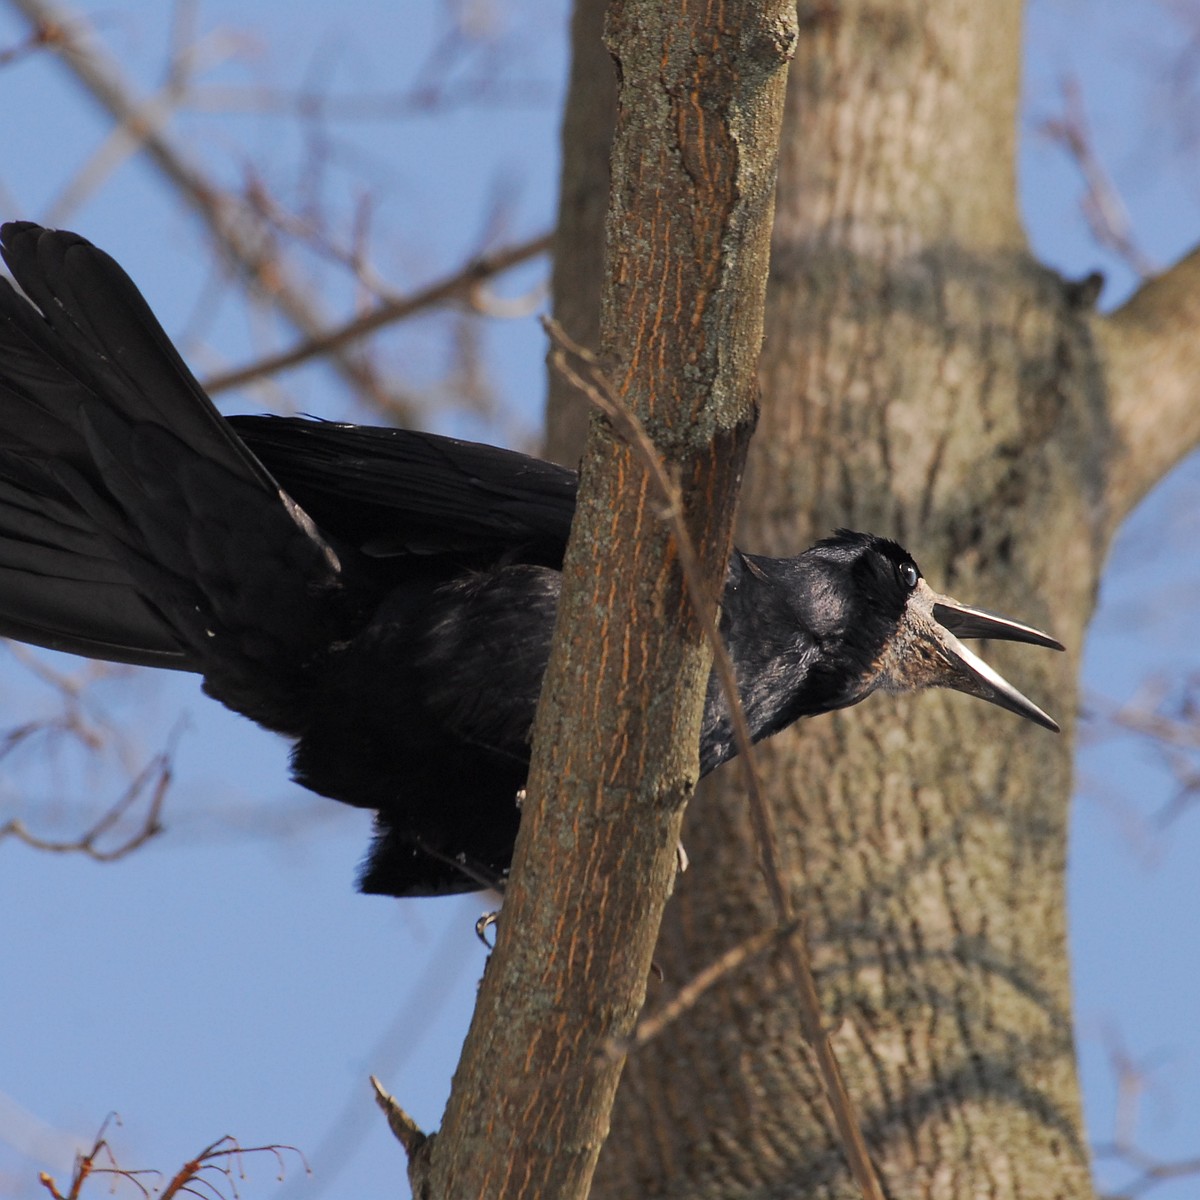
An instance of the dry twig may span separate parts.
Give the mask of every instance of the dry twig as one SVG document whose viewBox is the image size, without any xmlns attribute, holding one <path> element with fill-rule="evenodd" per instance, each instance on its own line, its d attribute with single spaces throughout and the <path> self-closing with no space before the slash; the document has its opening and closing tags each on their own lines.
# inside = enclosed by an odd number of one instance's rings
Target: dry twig
<svg viewBox="0 0 1200 1200">
<path fill-rule="evenodd" d="M 245 201 L 221 187 L 198 166 L 164 128 L 146 118 L 147 102 L 135 94 L 118 66 L 87 33 L 86 27 L 52 0 L 11 0 L 13 6 L 30 22 L 32 36 L 50 29 L 56 34 L 50 42 L 64 64 L 121 129 L 133 141 L 203 223 L 222 253 L 277 310 L 306 338 L 317 338 L 330 323 L 314 302 L 311 288 L 294 278 Z M 333 364 L 349 383 L 383 409 L 405 413 L 405 406 L 385 390 L 365 361 L 340 346 L 331 350 Z"/>
<path fill-rule="evenodd" d="M 1133 1171 L 1133 1177 L 1116 1191 L 1101 1193 L 1102 1200 L 1136 1200 L 1161 1184 L 1189 1177 L 1200 1176 L 1200 1155 L 1177 1159 L 1162 1159 L 1141 1148 L 1137 1142 L 1138 1111 L 1142 1097 L 1148 1089 L 1150 1067 L 1145 1061 L 1136 1063 L 1117 1036 L 1110 1034 L 1108 1038 L 1108 1052 L 1118 1089 L 1113 1138 L 1110 1142 L 1094 1145 L 1096 1159 L 1112 1161 Z"/>
<path fill-rule="evenodd" d="M 172 778 L 172 748 L 154 757 L 131 781 L 123 793 L 86 831 L 73 839 L 51 840 L 34 835 L 19 818 L 14 818 L 0 825 L 0 842 L 9 836 L 36 850 L 53 853 L 78 853 L 99 862 L 111 862 L 126 857 L 163 832 L 161 815 Z M 135 829 L 124 835 L 114 846 L 102 844 L 134 806 L 148 794 L 145 813 Z"/>
<path fill-rule="evenodd" d="M 338 327 L 316 334 L 289 350 L 208 379 L 204 385 L 211 394 L 234 388 L 333 352 L 368 334 L 420 311 L 459 298 L 470 298 L 483 281 L 548 251 L 551 243 L 551 235 L 543 236 L 482 256 L 451 274 L 411 294 L 386 300 L 368 312 Z"/>
<path fill-rule="evenodd" d="M 1086 189 L 1081 207 L 1088 226 L 1097 243 L 1114 253 L 1142 280 L 1155 274 L 1155 266 L 1137 245 L 1127 210 L 1113 182 L 1096 152 L 1084 109 L 1081 90 L 1076 79 L 1069 78 L 1063 82 L 1063 110 L 1061 115 L 1045 120 L 1041 126 L 1042 132 L 1065 150 L 1080 172 Z"/>
<path fill-rule="evenodd" d="M 77 1158 L 70 1182 L 64 1192 L 49 1173 L 42 1172 L 38 1179 L 54 1200 L 78 1200 L 88 1179 L 95 1175 L 107 1175 L 132 1183 L 145 1199 L 172 1200 L 181 1195 L 209 1195 L 223 1200 L 227 1194 L 222 1185 L 228 1184 L 228 1195 L 238 1200 L 237 1180 L 246 1178 L 242 1157 L 254 1154 L 271 1154 L 278 1164 L 280 1181 L 285 1175 L 285 1152 L 296 1154 L 307 1172 L 311 1173 L 303 1155 L 296 1147 L 277 1144 L 243 1148 L 233 1136 L 227 1135 L 210 1144 L 188 1161 L 161 1187 L 148 1183 L 147 1179 L 162 1180 L 162 1172 L 150 1169 L 127 1169 L 119 1165 L 107 1137 L 109 1122 L 118 1120 L 114 1115 L 106 1119 L 91 1149 Z"/>
<path fill-rule="evenodd" d="M 747 722 L 741 704 L 733 665 L 713 617 L 716 597 L 707 595 L 701 585 L 698 559 L 684 518 L 680 491 L 639 418 L 621 403 L 593 353 L 573 341 L 554 320 L 542 320 L 552 344 L 552 365 L 609 420 L 617 434 L 637 452 L 664 506 L 661 515 L 670 524 L 690 601 L 698 620 L 702 621 L 713 650 L 714 664 L 730 713 L 763 871 L 780 930 L 794 931 L 794 936 L 781 938 L 782 949 L 791 966 L 799 993 L 804 1035 L 815 1055 L 818 1068 L 852 1174 L 865 1200 L 883 1200 L 883 1195 L 822 1016 L 808 941 L 783 880 L 773 813 L 762 788 Z"/>
</svg>

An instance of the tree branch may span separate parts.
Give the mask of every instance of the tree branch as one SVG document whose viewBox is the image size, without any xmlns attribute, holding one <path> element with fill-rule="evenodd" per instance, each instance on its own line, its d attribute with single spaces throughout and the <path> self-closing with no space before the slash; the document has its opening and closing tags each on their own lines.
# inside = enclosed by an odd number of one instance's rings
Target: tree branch
<svg viewBox="0 0 1200 1200">
<path fill-rule="evenodd" d="M 210 394 L 236 388 L 338 350 L 355 340 L 416 313 L 457 298 L 468 298 L 488 279 L 549 250 L 553 236 L 548 234 L 478 257 L 453 273 L 409 295 L 385 300 L 369 311 L 341 325 L 314 336 L 291 349 L 208 379 L 204 385 Z"/>
<path fill-rule="evenodd" d="M 312 299 L 312 288 L 294 278 L 239 199 L 210 180 L 165 131 L 146 119 L 147 103 L 129 88 L 118 66 L 84 35 L 82 23 L 52 0 L 11 0 L 12 4 L 30 23 L 32 34 L 41 36 L 56 48 L 63 63 L 98 104 L 139 143 L 149 159 L 202 222 L 222 252 L 262 295 L 306 338 L 318 338 L 330 323 Z M 370 397 L 379 406 L 405 417 L 405 404 L 383 390 L 366 361 L 342 348 L 332 355 L 333 366 L 359 392 Z M 53 39 L 46 38 L 45 30 L 55 31 Z"/>
<path fill-rule="evenodd" d="M 1096 317 L 1094 329 L 1106 364 L 1115 452 L 1110 465 L 1106 499 L 1112 530 L 1161 477 L 1200 442 L 1200 341 L 1194 334 L 1200 326 L 1200 247 L 1162 274 L 1146 282 L 1124 305 L 1107 317 Z"/>
<path fill-rule="evenodd" d="M 711 652 L 681 576 L 678 550 L 638 453 L 597 420 L 585 451 L 575 522 L 565 561 L 555 644 L 541 692 L 527 794 L 502 920 L 426 1182 L 432 1196 L 581 1198 L 587 1194 L 623 1062 L 604 1050 L 633 1032 L 648 978 L 655 939 L 673 876 L 682 811 L 698 772 L 698 734 Z M 787 0 L 733 0 L 720 7 L 664 5 L 657 0 L 613 0 L 607 26 L 624 93 L 614 150 L 603 341 L 616 393 L 649 434 L 658 455 L 680 481 L 688 533 L 700 557 L 701 590 L 712 599 L 727 568 L 735 496 L 754 415 L 775 165 L 787 59 L 794 37 L 795 9 Z"/>
<path fill-rule="evenodd" d="M 1078 167 L 1085 189 L 1081 204 L 1082 214 L 1096 242 L 1116 255 L 1142 280 L 1155 274 L 1154 266 L 1137 243 L 1126 206 L 1096 150 L 1085 112 L 1082 90 L 1077 79 L 1072 76 L 1063 82 L 1063 109 L 1060 115 L 1042 122 L 1042 132 L 1059 145 Z"/>
</svg>

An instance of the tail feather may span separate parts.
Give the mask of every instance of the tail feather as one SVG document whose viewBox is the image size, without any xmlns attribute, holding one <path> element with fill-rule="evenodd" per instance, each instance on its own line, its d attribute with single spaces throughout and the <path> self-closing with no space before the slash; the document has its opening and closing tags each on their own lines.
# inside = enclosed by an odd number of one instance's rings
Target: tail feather
<svg viewBox="0 0 1200 1200">
<path fill-rule="evenodd" d="M 7 451 L 0 451 L 0 635 L 53 649 L 116 662 L 195 670 L 164 618 L 147 603 L 92 522 L 58 483 L 51 468 Z"/>
<path fill-rule="evenodd" d="M 40 349 L 49 353 L 84 386 L 65 398 L 76 404 L 83 396 L 102 397 L 105 405 L 139 421 L 151 421 L 171 430 L 201 455 L 236 461 L 244 472 L 274 493 L 279 487 L 231 429 L 187 367 L 135 285 L 111 257 L 77 235 L 64 231 L 49 231 L 29 222 L 12 222 L 3 227 L 3 256 L 16 281 L 37 307 L 52 338 L 34 333 Z M 31 323 L 27 312 L 23 323 L 28 331 Z M 59 413 L 72 422 L 74 413 Z"/>
<path fill-rule="evenodd" d="M 272 728 L 292 733 L 304 723 L 307 666 L 346 631 L 341 559 L 217 411 L 183 362 L 132 282 L 111 258 L 76 235 L 16 222 L 0 230 L 4 259 L 33 307 L 6 284 L 0 286 L 0 510 L 0 632 L 99 657 L 199 670 L 215 697 Z"/>
</svg>

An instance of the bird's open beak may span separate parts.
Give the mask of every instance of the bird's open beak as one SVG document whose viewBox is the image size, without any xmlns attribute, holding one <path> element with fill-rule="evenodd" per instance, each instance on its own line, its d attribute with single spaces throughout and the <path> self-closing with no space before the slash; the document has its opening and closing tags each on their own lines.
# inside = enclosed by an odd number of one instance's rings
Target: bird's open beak
<svg viewBox="0 0 1200 1200">
<path fill-rule="evenodd" d="M 962 643 L 961 639 L 982 638 L 1023 642 L 1063 651 L 1062 643 L 1033 627 L 964 604 L 934 592 L 922 578 L 910 598 L 897 635 L 879 665 L 878 684 L 886 689 L 900 691 L 933 686 L 950 688 L 991 702 L 1058 733 L 1058 724 Z"/>
<path fill-rule="evenodd" d="M 932 634 L 945 665 L 945 674 L 940 684 L 996 704 L 1055 732 L 1061 729 L 1055 721 L 964 645 L 960 639 L 983 638 L 1027 643 L 1061 651 L 1065 649 L 1059 641 L 1032 627 L 989 612 L 964 605 L 948 597 L 933 593 L 932 615 L 936 624 Z"/>
</svg>

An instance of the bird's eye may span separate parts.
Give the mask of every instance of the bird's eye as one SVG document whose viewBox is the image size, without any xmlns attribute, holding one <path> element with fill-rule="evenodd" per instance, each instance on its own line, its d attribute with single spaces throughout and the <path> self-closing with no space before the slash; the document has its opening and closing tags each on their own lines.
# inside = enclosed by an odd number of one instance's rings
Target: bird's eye
<svg viewBox="0 0 1200 1200">
<path fill-rule="evenodd" d="M 908 589 L 912 590 L 916 588 L 919 578 L 919 574 L 917 568 L 911 563 L 905 563 L 899 566 L 899 575 L 902 582 Z"/>
</svg>

